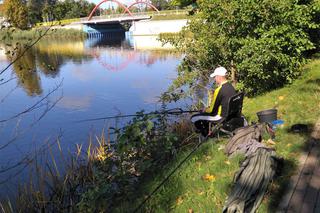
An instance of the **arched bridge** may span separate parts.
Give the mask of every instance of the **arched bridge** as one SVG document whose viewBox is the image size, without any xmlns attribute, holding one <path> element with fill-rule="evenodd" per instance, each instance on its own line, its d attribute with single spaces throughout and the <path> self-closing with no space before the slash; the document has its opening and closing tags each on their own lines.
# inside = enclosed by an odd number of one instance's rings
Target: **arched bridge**
<svg viewBox="0 0 320 213">
<path fill-rule="evenodd" d="M 79 23 L 84 24 L 83 30 L 90 35 L 98 35 L 110 32 L 116 32 L 123 31 L 121 23 L 129 23 L 152 18 L 150 13 L 133 13 L 129 10 L 135 5 L 140 4 L 145 4 L 156 12 L 159 12 L 157 8 L 146 0 L 137 0 L 128 6 L 124 5 L 120 1 L 116 0 L 103 0 L 96 5 L 87 18 L 82 18 Z M 107 2 L 111 2 L 116 3 L 119 7 L 123 9 L 124 13 L 122 14 L 113 14 L 101 16 L 93 16 L 96 11 L 102 4 Z"/>
</svg>

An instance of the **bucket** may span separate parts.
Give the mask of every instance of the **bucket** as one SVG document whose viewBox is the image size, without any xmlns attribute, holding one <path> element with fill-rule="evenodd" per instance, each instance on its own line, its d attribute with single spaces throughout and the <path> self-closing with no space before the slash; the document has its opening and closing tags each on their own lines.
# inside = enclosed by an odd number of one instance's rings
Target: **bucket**
<svg viewBox="0 0 320 213">
<path fill-rule="evenodd" d="M 277 120 L 277 109 L 269 109 L 265 110 L 257 112 L 258 120 L 261 123 L 266 122 L 271 123 L 273 121 Z"/>
</svg>

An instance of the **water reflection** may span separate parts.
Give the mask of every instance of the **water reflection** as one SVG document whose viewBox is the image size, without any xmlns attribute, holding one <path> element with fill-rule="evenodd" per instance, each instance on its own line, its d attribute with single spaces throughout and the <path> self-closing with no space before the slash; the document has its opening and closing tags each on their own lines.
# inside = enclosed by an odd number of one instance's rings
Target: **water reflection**
<svg viewBox="0 0 320 213">
<path fill-rule="evenodd" d="M 138 63 L 141 65 L 151 66 L 157 61 L 165 61 L 168 57 L 170 58 L 174 57 L 178 59 L 180 57 L 180 53 L 166 51 L 138 52 L 137 49 L 142 49 L 144 43 L 146 50 L 151 48 L 153 43 L 155 50 L 162 47 L 156 39 L 156 38 L 143 40 L 140 38 L 135 38 L 138 40 L 133 40 L 131 36 L 129 39 L 120 39 L 104 40 L 100 38 L 90 39 L 83 41 L 67 41 L 69 40 L 60 41 L 44 40 L 40 42 L 34 47 L 27 51 L 12 65 L 18 79 L 18 83 L 26 92 L 30 96 L 41 95 L 43 91 L 41 87 L 41 78 L 39 71 L 47 77 L 55 78 L 59 74 L 61 66 L 68 62 L 71 62 L 75 64 L 82 64 L 94 60 L 98 62 L 100 66 L 106 70 L 113 72 L 119 72 L 127 68 L 130 63 Z M 15 52 L 15 54 L 7 54 L 6 56 L 8 61 L 11 62 L 15 61 L 20 54 L 25 51 L 25 44 L 22 42 L 17 42 L 9 46 L 5 46 L 4 51 L 12 53 Z M 133 42 L 135 46 L 131 46 Z M 77 76 L 80 76 L 77 71 Z"/>
<path fill-rule="evenodd" d="M 20 41 L 10 45 L 3 45 L 4 52 L 11 53 L 6 55 L 7 61 L 13 62 L 13 69 L 18 79 L 18 83 L 26 92 L 30 96 L 41 95 L 43 91 L 41 87 L 41 77 L 39 72 L 43 73 L 47 77 L 55 78 L 59 74 L 61 66 L 70 61 L 76 64 L 82 64 L 83 62 L 92 60 L 92 57 L 86 53 L 83 41 L 54 41 L 44 40 L 25 52 L 27 46 L 26 41 Z"/>
<path fill-rule="evenodd" d="M 61 146 L 63 150 L 74 150 L 75 144 L 81 143 L 85 144 L 88 140 L 88 134 L 92 130 L 100 134 L 102 129 L 107 124 L 102 121 L 94 123 L 74 123 L 74 121 L 97 117 L 114 115 L 120 112 L 124 114 L 131 114 L 141 110 L 152 111 L 159 109 L 158 96 L 167 89 L 176 74 L 175 70 L 181 59 L 181 54 L 174 51 L 167 51 L 145 49 L 137 49 L 132 44 L 132 38 L 112 40 L 94 39 L 73 41 L 63 40 L 43 40 L 26 52 L 11 66 L 12 74 L 9 69 L 1 77 L 7 80 L 13 77 L 17 77 L 17 83 L 13 80 L 6 84 L 0 85 L 0 99 L 7 97 L 0 105 L 0 120 L 9 118 L 33 105 L 44 97 L 63 80 L 63 85 L 56 94 L 51 94 L 47 101 L 52 102 L 63 94 L 63 98 L 32 129 L 27 129 L 33 121 L 41 115 L 43 109 L 37 109 L 14 120 L 10 123 L 6 122 L 0 130 L 1 137 L 0 146 L 11 140 L 14 136 L 16 125 L 20 118 L 19 128 L 25 131 L 11 144 L 4 149 L 0 150 L 0 170 L 20 161 L 16 156 L 23 157 L 37 148 L 49 138 L 64 132 L 61 138 Z M 18 55 L 25 51 L 24 42 L 20 41 L 10 45 L 2 45 L 3 49 L 2 53 L 10 51 L 17 54 L 0 56 L 0 68 L 17 59 Z M 107 126 L 123 125 L 125 121 L 114 124 L 119 121 L 108 121 Z M 6 174 L 0 174 L 0 181 L 7 179 Z M 17 90 L 9 91 L 18 86 Z"/>
<path fill-rule="evenodd" d="M 12 62 L 15 61 L 13 65 L 13 68 L 15 72 L 18 79 L 18 85 L 22 86 L 26 92 L 29 96 L 41 95 L 42 94 L 41 81 L 40 77 L 37 72 L 36 65 L 36 58 L 35 51 L 32 49 L 26 52 L 20 58 L 19 56 L 24 52 L 25 48 L 19 43 L 15 43 L 17 44 L 10 46 L 8 46 L 4 49 L 11 54 L 7 54 L 8 61 Z"/>
</svg>

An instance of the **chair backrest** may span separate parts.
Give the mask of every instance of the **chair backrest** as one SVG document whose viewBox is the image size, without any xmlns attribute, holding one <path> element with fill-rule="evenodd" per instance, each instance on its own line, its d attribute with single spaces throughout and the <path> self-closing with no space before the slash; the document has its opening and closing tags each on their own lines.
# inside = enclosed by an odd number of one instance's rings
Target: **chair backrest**
<svg viewBox="0 0 320 213">
<path fill-rule="evenodd" d="M 228 112 L 226 120 L 227 121 L 233 118 L 240 117 L 241 117 L 242 108 L 243 104 L 244 93 L 242 92 L 230 97 L 230 98 L 228 102 Z"/>
</svg>

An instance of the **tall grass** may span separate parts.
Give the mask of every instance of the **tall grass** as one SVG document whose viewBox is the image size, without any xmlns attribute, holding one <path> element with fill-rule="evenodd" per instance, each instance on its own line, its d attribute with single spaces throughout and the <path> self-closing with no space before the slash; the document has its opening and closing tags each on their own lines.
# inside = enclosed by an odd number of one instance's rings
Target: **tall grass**
<svg viewBox="0 0 320 213">
<path fill-rule="evenodd" d="M 44 34 L 46 30 L 45 28 L 40 28 L 28 30 L 21 30 L 13 28 L 6 28 L 0 30 L 0 37 L 2 41 L 24 40 L 33 39 L 37 39 L 39 36 Z M 52 28 L 45 36 L 45 37 L 54 38 L 61 38 L 65 39 L 68 38 L 75 39 L 73 38 L 82 39 L 86 38 L 86 33 L 83 32 L 79 30 L 69 29 L 58 29 Z"/>
<path fill-rule="evenodd" d="M 18 195 L 15 200 L 11 200 L 0 202 L 0 209 L 8 213 L 15 212 L 93 212 L 111 210 L 115 208 L 118 204 L 134 195 L 136 187 L 140 185 L 142 180 L 151 172 L 155 171 L 170 160 L 177 150 L 189 146 L 190 140 L 186 137 L 191 134 L 190 126 L 190 122 L 171 122 L 167 115 L 160 115 L 154 116 L 139 114 L 138 118 L 133 119 L 122 131 L 116 129 L 117 137 L 117 145 L 111 143 L 110 134 L 110 129 L 107 133 L 103 130 L 101 136 L 90 137 L 88 145 L 85 149 L 82 145 L 77 145 L 75 154 L 66 156 L 61 148 L 59 140 L 56 144 L 60 156 L 53 155 L 53 147 L 49 145 L 46 154 L 47 158 L 41 159 L 41 156 L 36 156 L 30 169 L 30 178 L 28 182 L 19 187 Z M 182 143 L 174 143 L 179 138 Z M 141 136 L 148 138 L 150 140 L 146 141 Z M 173 135 L 172 132 L 178 133 Z"/>
<path fill-rule="evenodd" d="M 274 107 L 278 108 L 278 118 L 284 120 L 284 125 L 277 128 L 276 132 L 275 145 L 270 145 L 276 149 L 277 155 L 284 158 L 284 167 L 280 176 L 271 184 L 267 193 L 258 211 L 261 212 L 274 212 L 287 185 L 290 177 L 295 171 L 297 164 L 298 156 L 305 150 L 306 142 L 311 135 L 305 134 L 293 134 L 290 130 L 291 125 L 298 123 L 307 124 L 312 127 L 316 122 L 320 116 L 320 60 L 314 60 L 307 65 L 304 69 L 303 76 L 292 84 L 280 89 L 265 94 L 258 97 L 245 99 L 243 112 L 250 122 L 257 122 L 256 112 L 266 109 Z M 239 168 L 239 161 L 243 158 L 240 156 L 229 159 L 223 153 L 227 138 L 219 141 L 211 140 L 202 146 L 178 172 L 164 185 L 160 189 L 142 208 L 140 212 L 221 212 L 225 201 L 232 185 L 232 179 L 234 174 Z M 123 201 L 118 207 L 117 212 L 127 212 L 137 207 L 152 190 L 156 188 L 161 181 L 184 157 L 189 152 L 187 151 L 178 153 L 177 157 L 167 165 L 162 168 L 159 174 L 151 174 L 144 184 L 140 186 L 136 193 L 136 197 L 129 202 Z"/>
<path fill-rule="evenodd" d="M 193 131 L 187 117 L 179 122 L 170 121 L 168 117 L 163 115 L 149 116 L 138 114 L 137 118 L 133 119 L 122 131 L 116 130 L 118 134 L 116 147 L 111 145 L 110 132 L 104 133 L 95 139 L 97 146 L 93 146 L 95 140 L 91 138 L 85 151 L 82 145 L 78 145 L 76 155 L 64 156 L 58 140 L 57 145 L 61 154 L 60 160 L 63 164 L 64 176 L 55 157 L 53 157 L 51 147 L 47 147 L 49 159 L 44 167 L 36 159 L 29 183 L 20 187 L 19 196 L 14 202 L 15 206 L 9 201 L 0 203 L 0 208 L 7 212 L 42 212 L 133 212 L 145 199 L 180 162 L 186 157 L 197 142 L 196 138 L 189 138 Z M 230 159 L 225 156 L 223 151 L 227 140 L 222 138 L 221 140 L 211 139 L 200 147 L 147 202 L 139 211 L 144 212 L 221 212 L 225 201 L 232 185 L 232 180 L 235 173 L 239 168 L 239 163 L 243 157 L 239 156 Z M 278 108 L 278 117 L 284 120 L 285 124 L 277 129 L 275 143 L 272 147 L 276 149 L 277 154 L 285 160 L 284 168 L 281 175 L 271 185 L 258 212 L 274 212 L 277 205 L 290 177 L 294 172 L 299 154 L 304 151 L 305 143 L 310 136 L 306 134 L 297 135 L 289 131 L 292 124 L 301 123 L 314 125 L 320 116 L 320 60 L 314 60 L 304 68 L 304 75 L 290 86 L 253 98 L 245 99 L 243 112 L 250 122 L 257 121 L 256 112 L 262 110 L 274 107 Z"/>
<path fill-rule="evenodd" d="M 88 147 L 84 154 L 83 145 L 77 145 L 75 153 L 69 155 L 63 150 L 61 148 L 59 140 L 56 141 L 56 147 L 48 144 L 48 146 L 45 153 L 39 153 L 35 155 L 33 162 L 29 167 L 29 178 L 26 183 L 20 184 L 17 191 L 14 199 L 10 199 L 0 202 L 0 212 L 8 213 L 21 212 L 76 212 L 76 205 L 80 200 L 81 194 L 86 190 L 87 184 L 95 180 L 93 174 L 94 166 L 94 162 L 102 160 L 104 153 L 105 145 L 108 140 L 103 134 L 95 144 L 92 140 L 89 140 Z M 58 153 L 53 156 L 53 148 L 58 149 Z"/>
</svg>

